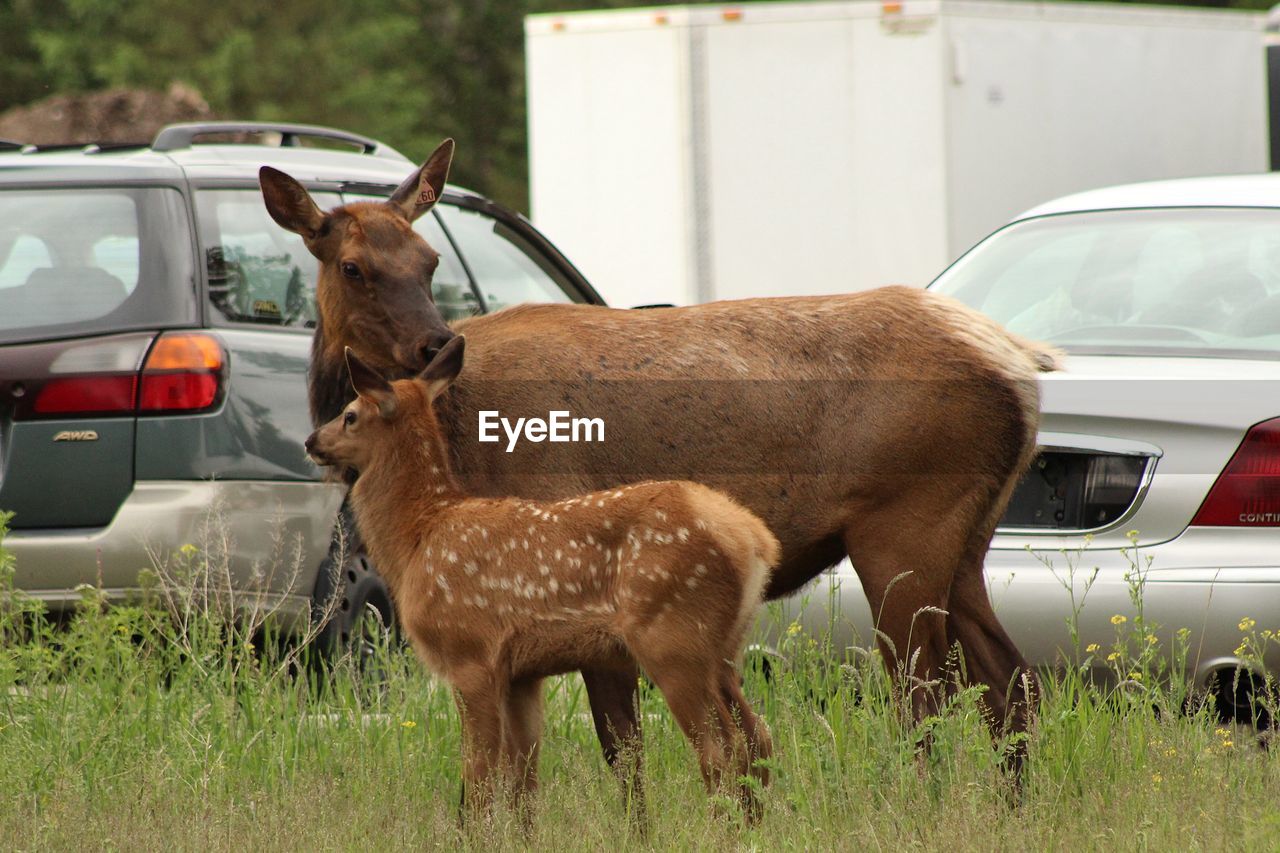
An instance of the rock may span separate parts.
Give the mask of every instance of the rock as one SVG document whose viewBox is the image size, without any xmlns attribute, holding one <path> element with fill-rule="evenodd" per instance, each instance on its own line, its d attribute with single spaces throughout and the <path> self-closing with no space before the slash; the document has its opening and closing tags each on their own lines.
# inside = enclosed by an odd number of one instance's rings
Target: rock
<svg viewBox="0 0 1280 853">
<path fill-rule="evenodd" d="M 166 92 L 138 89 L 114 89 L 74 95 L 56 95 L 35 103 L 11 109 L 0 115 L 0 139 L 38 144 L 109 142 L 149 143 L 163 126 L 178 122 L 214 120 L 215 115 L 198 91 L 175 81 Z"/>
</svg>

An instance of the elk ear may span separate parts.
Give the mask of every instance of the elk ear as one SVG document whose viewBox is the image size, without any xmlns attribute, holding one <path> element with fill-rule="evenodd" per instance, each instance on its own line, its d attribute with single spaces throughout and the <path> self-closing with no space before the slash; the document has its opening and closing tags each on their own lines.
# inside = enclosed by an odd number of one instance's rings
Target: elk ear
<svg viewBox="0 0 1280 853">
<path fill-rule="evenodd" d="M 452 137 L 444 140 L 430 156 L 419 170 L 404 181 L 388 200 L 388 204 L 400 211 L 408 220 L 412 221 L 424 214 L 434 206 L 443 193 L 454 151 L 454 142 Z"/>
<path fill-rule="evenodd" d="M 396 400 L 391 384 L 374 370 L 359 360 L 350 347 L 345 347 L 344 352 L 353 387 L 359 396 L 364 397 L 376 403 L 383 418 L 391 418 L 396 412 Z"/>
<path fill-rule="evenodd" d="M 273 220 L 282 227 L 307 239 L 316 238 L 324 225 L 325 217 L 307 191 L 300 183 L 287 174 L 269 166 L 262 166 L 259 173 L 259 180 L 266 207 Z"/>
<path fill-rule="evenodd" d="M 465 336 L 459 335 L 453 338 L 442 347 L 418 378 L 427 384 L 429 398 L 434 399 L 454 381 L 462 369 L 465 349 Z"/>
</svg>

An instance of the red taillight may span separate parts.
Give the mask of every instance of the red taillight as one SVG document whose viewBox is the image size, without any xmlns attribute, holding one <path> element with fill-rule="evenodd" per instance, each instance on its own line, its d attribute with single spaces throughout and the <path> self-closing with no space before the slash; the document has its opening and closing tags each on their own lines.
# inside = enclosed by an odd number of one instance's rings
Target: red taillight
<svg viewBox="0 0 1280 853">
<path fill-rule="evenodd" d="M 190 411 L 206 409 L 218 402 L 225 359 L 222 347 L 214 337 L 202 333 L 175 333 L 164 335 L 157 340 L 147 358 L 142 371 L 142 380 L 138 406 L 140 411 L 150 413 L 165 411 Z"/>
<path fill-rule="evenodd" d="M 1280 417 L 1253 426 L 1217 480 L 1193 520 L 1192 525 L 1251 527 L 1280 526 Z"/>
<path fill-rule="evenodd" d="M 15 409 L 15 419 L 144 413 L 150 415 L 171 412 L 190 413 L 214 408 L 222 399 L 227 359 L 221 343 L 210 334 L 195 332 L 163 333 L 153 339 L 153 335 L 130 335 L 74 345 L 62 351 L 49 367 L 51 377 L 41 386 L 31 402 Z"/>
<path fill-rule="evenodd" d="M 132 412 L 135 406 L 137 379 L 136 375 L 118 376 L 107 376 L 56 378 L 45 384 L 34 402 L 33 409 L 36 414 L 78 414 Z"/>
</svg>

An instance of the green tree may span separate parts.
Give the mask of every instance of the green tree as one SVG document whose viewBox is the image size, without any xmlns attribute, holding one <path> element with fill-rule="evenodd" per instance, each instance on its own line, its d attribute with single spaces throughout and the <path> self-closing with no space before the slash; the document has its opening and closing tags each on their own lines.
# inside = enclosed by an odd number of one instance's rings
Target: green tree
<svg viewBox="0 0 1280 853">
<path fill-rule="evenodd" d="M 57 93 L 92 91 L 117 86 L 163 89 L 176 80 L 198 89 L 217 113 L 228 118 L 314 122 L 346 128 L 383 139 L 413 158 L 424 157 L 444 135 L 456 137 L 460 148 L 452 178 L 518 209 L 527 209 L 526 114 L 522 18 L 528 13 L 652 5 L 641 0 L 337 0 L 221 0 L 217 3 L 192 3 L 188 0 L 0 0 L 0 111 Z M 1267 8 L 1270 0 L 1170 0 L 1181 4 Z"/>
</svg>

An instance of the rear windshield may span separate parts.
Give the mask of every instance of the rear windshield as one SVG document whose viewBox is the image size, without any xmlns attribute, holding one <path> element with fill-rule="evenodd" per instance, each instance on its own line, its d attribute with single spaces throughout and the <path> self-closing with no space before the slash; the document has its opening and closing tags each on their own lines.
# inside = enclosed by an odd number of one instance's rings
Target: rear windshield
<svg viewBox="0 0 1280 853">
<path fill-rule="evenodd" d="M 982 242 L 938 278 L 930 288 L 951 295 L 991 316 L 1015 332 L 1081 353 L 1280 356 L 1280 211 L 1270 209 L 1176 208 L 1093 212 L 1048 216 L 1013 224 Z"/>
<path fill-rule="evenodd" d="M 6 343 L 154 326 L 194 323 L 198 319 L 188 218 L 181 194 L 169 188 L 52 189 L 0 191 L 0 343 Z"/>
</svg>

